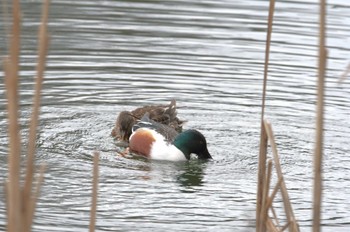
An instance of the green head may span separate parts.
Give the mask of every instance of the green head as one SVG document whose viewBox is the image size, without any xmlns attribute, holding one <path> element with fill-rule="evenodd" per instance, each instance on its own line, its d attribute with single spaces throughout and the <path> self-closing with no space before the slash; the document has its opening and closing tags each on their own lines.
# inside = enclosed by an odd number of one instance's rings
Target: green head
<svg viewBox="0 0 350 232">
<path fill-rule="evenodd" d="M 197 155 L 199 159 L 213 159 L 208 151 L 205 137 L 198 131 L 196 130 L 187 130 L 177 135 L 175 139 L 173 144 L 180 150 L 183 152 L 187 159 L 190 159 L 190 154 L 193 153 Z"/>
</svg>

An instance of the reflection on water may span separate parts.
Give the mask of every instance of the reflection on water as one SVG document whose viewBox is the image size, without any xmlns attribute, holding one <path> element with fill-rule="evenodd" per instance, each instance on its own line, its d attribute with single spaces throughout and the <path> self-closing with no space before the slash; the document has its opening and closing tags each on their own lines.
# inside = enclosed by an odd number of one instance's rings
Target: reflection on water
<svg viewBox="0 0 350 232">
<path fill-rule="evenodd" d="M 50 20 L 51 44 L 43 93 L 39 133 L 37 163 L 45 162 L 49 166 L 37 210 L 34 231 L 85 231 L 88 226 L 92 170 L 92 153 L 96 150 L 101 152 L 97 231 L 162 231 L 166 230 L 179 231 L 254 231 L 257 158 L 259 139 L 261 89 L 268 0 L 238 1 L 72 1 L 60 0 L 52 2 Z M 280 1 L 276 6 L 275 23 L 272 42 L 266 113 L 274 127 L 285 177 L 297 219 L 303 231 L 311 228 L 312 186 L 312 155 L 314 139 L 318 8 L 315 1 Z M 340 87 L 336 81 L 349 61 L 349 26 L 350 4 L 344 0 L 328 2 L 328 36 L 327 41 L 329 52 L 326 99 L 325 148 L 323 219 L 324 231 L 349 231 L 350 194 L 348 173 L 350 144 L 350 86 L 348 80 Z M 182 163 L 156 162 L 117 156 L 120 149 L 109 135 L 119 112 L 148 104 L 167 103 L 174 97 L 177 101 L 179 117 L 188 120 L 185 129 L 196 128 L 206 136 L 214 161 L 202 163 L 196 160 Z M 36 58 L 36 40 L 40 6 L 36 1 L 24 1 L 22 6 L 24 19 L 22 45 L 21 95 L 23 135 L 29 134 L 26 125 L 33 93 L 32 89 Z M 0 133 L 0 178 L 5 178 L 7 143 L 6 133 Z M 6 132 L 6 108 L 3 82 L 0 82 L 0 131 Z M 5 230 L 4 201 L 0 201 L 0 230 Z M 5 50 L 5 38 L 0 36 L 0 53 Z M 0 184 L 0 200 L 4 198 L 3 186 Z M 282 204 L 276 203 L 275 208 L 282 209 Z M 3 33 L 3 23 L 0 28 Z"/>
<path fill-rule="evenodd" d="M 205 172 L 203 171 L 205 163 L 202 161 L 196 160 L 194 161 L 186 162 L 182 167 L 183 169 L 182 173 L 177 176 L 177 181 L 180 185 L 184 187 L 184 192 L 190 192 L 196 189 L 191 187 L 202 186 L 203 184 L 203 179 Z"/>
</svg>

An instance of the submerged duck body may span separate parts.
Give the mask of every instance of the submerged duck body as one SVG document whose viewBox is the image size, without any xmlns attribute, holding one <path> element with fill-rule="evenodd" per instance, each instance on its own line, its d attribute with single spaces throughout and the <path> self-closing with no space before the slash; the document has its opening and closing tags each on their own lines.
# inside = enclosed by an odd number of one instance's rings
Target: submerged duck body
<svg viewBox="0 0 350 232">
<path fill-rule="evenodd" d="M 172 100 L 169 105 L 150 105 L 138 108 L 132 111 L 122 111 L 118 116 L 115 125 L 111 133 L 112 137 L 116 139 L 121 141 L 128 142 L 129 138 L 132 133 L 132 129 L 135 124 L 147 113 L 149 114 L 149 118 L 156 122 L 166 125 L 172 128 L 178 132 L 182 132 L 182 127 L 185 121 L 180 120 L 177 116 L 176 101 Z"/>
<path fill-rule="evenodd" d="M 170 127 L 156 122 L 150 119 L 147 112 L 138 123 L 134 125 L 132 134 L 129 140 L 129 150 L 133 153 L 143 156 L 149 159 L 164 160 L 176 161 L 189 160 L 192 154 L 197 155 L 199 159 L 211 159 L 212 157 L 208 151 L 205 137 L 197 130 L 189 130 L 179 133 Z"/>
</svg>

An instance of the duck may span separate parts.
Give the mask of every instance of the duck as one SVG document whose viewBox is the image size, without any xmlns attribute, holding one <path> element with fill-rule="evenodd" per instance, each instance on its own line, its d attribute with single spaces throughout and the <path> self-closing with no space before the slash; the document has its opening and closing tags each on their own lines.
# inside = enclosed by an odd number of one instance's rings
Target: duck
<svg viewBox="0 0 350 232">
<path fill-rule="evenodd" d="M 186 130 L 179 133 L 173 127 L 151 120 L 148 111 L 132 128 L 132 133 L 129 139 L 129 145 L 128 150 L 130 153 L 142 156 L 148 159 L 157 160 L 180 161 L 191 160 L 191 154 L 195 154 L 200 160 L 206 160 L 213 159 L 208 150 L 206 139 L 202 133 L 197 130 L 193 129 Z"/>
<path fill-rule="evenodd" d="M 135 124 L 142 118 L 145 113 L 149 113 L 149 118 L 156 122 L 166 125 L 172 128 L 179 133 L 183 131 L 182 130 L 183 124 L 187 121 L 181 120 L 177 117 L 176 99 L 172 99 L 170 104 L 164 105 L 148 105 L 141 107 L 137 108 L 132 111 L 124 111 L 120 112 L 117 118 L 114 128 L 112 129 L 111 136 L 120 141 L 120 142 L 124 142 L 128 143 L 130 137 L 132 133 L 132 129 Z"/>
</svg>

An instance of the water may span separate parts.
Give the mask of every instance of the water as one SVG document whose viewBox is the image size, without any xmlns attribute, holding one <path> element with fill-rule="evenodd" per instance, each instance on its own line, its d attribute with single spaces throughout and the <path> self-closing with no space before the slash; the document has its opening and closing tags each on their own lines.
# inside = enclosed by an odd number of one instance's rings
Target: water
<svg viewBox="0 0 350 232">
<path fill-rule="evenodd" d="M 36 163 L 46 162 L 48 166 L 40 199 L 37 208 L 33 231 L 86 231 L 89 221 L 93 150 L 101 152 L 97 223 L 97 231 L 215 231 L 254 231 L 257 165 L 260 110 L 268 1 L 262 1 L 72 1 L 52 1 L 50 13 L 51 44 L 43 93 Z M 312 223 L 312 157 L 314 141 L 318 19 L 317 1 L 286 1 L 276 3 L 275 20 L 268 87 L 266 115 L 273 124 L 289 194 L 302 231 L 310 230 Z M 324 231 L 348 231 L 350 227 L 349 157 L 350 121 L 350 79 L 338 86 L 337 81 L 349 60 L 349 23 L 350 5 L 346 0 L 329 1 L 328 8 L 327 43 L 329 54 L 327 77 L 324 170 L 323 225 Z M 206 136 L 213 161 L 204 163 L 195 161 L 175 163 L 122 158 L 116 154 L 119 149 L 109 136 L 118 112 L 147 104 L 170 102 L 172 98 L 177 99 L 179 118 L 189 120 L 184 128 L 196 128 Z M 22 45 L 21 112 L 24 138 L 28 133 L 26 126 L 30 112 L 36 51 L 36 38 L 40 7 L 40 1 L 25 1 L 22 6 L 24 19 Z M 3 181 L 7 167 L 6 104 L 3 80 L 0 84 L 0 140 L 1 178 Z M 0 229 L 5 229 L 4 192 L 1 184 Z M 6 39 L 3 35 L 0 39 L 1 56 L 5 48 Z M 278 197 L 274 205 L 279 212 L 283 207 Z"/>
</svg>

